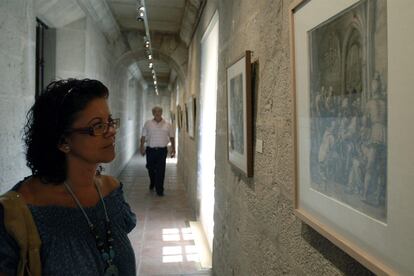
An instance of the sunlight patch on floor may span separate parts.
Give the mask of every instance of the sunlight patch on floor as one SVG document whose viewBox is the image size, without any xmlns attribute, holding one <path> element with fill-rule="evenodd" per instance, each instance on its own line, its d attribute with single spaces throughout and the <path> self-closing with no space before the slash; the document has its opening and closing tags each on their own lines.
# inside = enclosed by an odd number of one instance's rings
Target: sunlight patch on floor
<svg viewBox="0 0 414 276">
<path fill-rule="evenodd" d="M 162 263 L 175 263 L 187 261 L 188 262 L 200 262 L 199 251 L 196 245 L 187 245 L 179 246 L 176 245 L 172 246 L 164 246 L 162 249 Z M 189 228 L 166 228 L 162 230 L 162 237 L 164 242 L 181 241 L 194 241 L 194 236 L 192 232 L 192 229 L 188 227 Z"/>
</svg>

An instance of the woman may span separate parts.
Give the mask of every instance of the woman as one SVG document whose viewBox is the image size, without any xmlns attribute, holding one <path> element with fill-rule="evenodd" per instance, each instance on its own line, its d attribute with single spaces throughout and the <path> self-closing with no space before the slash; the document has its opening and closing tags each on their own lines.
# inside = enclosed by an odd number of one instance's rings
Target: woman
<svg viewBox="0 0 414 276">
<path fill-rule="evenodd" d="M 116 130 L 119 126 L 119 120 L 113 119 L 108 106 L 108 90 L 100 81 L 87 79 L 81 80 L 69 79 L 53 82 L 48 85 L 44 93 L 40 95 L 28 113 L 28 121 L 25 127 L 26 158 L 28 167 L 32 170 L 32 175 L 19 182 L 12 190 L 19 192 L 27 204 L 37 226 L 42 244 L 40 252 L 42 267 L 42 275 L 135 275 L 135 257 L 127 234 L 135 227 L 136 219 L 129 206 L 124 200 L 122 186 L 116 179 L 96 173 L 100 163 L 108 163 L 115 158 L 115 138 Z M 0 275 L 15 275 L 19 257 L 19 249 L 15 241 L 5 231 L 3 222 L 4 213 L 0 204 Z"/>
</svg>

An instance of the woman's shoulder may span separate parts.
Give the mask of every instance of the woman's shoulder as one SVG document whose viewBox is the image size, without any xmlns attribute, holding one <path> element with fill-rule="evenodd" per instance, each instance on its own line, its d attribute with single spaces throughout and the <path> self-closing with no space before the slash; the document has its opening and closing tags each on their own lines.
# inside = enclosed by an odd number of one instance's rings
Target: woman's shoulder
<svg viewBox="0 0 414 276">
<path fill-rule="evenodd" d="M 26 203 L 30 203 L 35 200 L 34 199 L 34 187 L 38 179 L 32 176 L 28 176 L 23 179 L 24 180 L 19 181 L 16 185 L 11 188 L 11 191 L 14 191 L 20 194 L 23 198 Z"/>
<path fill-rule="evenodd" d="M 105 196 L 110 194 L 116 190 L 121 188 L 121 183 L 114 177 L 107 175 L 100 175 L 98 179 L 100 180 L 101 188 L 102 186 L 103 193 Z"/>
<path fill-rule="evenodd" d="M 51 184 L 46 185 L 42 183 L 38 178 L 34 177 L 28 177 L 21 181 L 11 189 L 22 195 L 24 200 L 27 204 L 38 205 L 67 205 L 62 203 L 58 198 L 61 198 L 65 203 L 72 202 L 72 198 L 68 195 L 66 189 L 61 185 L 55 185 Z M 113 193 L 121 188 L 120 182 L 115 178 L 111 176 L 105 175 L 101 175 L 98 177 L 101 190 L 103 196 L 107 196 Z"/>
</svg>

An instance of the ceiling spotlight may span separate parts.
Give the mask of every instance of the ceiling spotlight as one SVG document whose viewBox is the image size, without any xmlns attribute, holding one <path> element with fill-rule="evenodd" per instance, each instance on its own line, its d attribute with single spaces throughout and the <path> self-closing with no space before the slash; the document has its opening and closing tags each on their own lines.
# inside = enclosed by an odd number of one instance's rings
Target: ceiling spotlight
<svg viewBox="0 0 414 276">
<path fill-rule="evenodd" d="M 145 8 L 142 6 L 137 6 L 137 8 L 139 16 L 143 18 L 145 13 Z"/>
<path fill-rule="evenodd" d="M 143 5 L 139 4 L 138 3 L 136 10 L 137 8 L 138 14 L 136 18 L 137 21 L 142 22 L 144 21 L 145 13 L 145 9 Z"/>
<path fill-rule="evenodd" d="M 136 5 L 137 13 L 137 20 L 139 21 L 143 21 L 144 27 L 145 27 L 144 44 L 144 51 L 148 57 L 149 61 L 148 65 L 152 73 L 154 81 L 154 88 L 157 95 L 158 95 L 158 91 L 156 74 L 154 68 L 154 63 L 151 61 L 153 60 L 152 49 L 150 34 L 148 23 L 148 20 L 146 12 L 145 4 L 145 0 L 137 0 L 137 7 Z"/>
</svg>

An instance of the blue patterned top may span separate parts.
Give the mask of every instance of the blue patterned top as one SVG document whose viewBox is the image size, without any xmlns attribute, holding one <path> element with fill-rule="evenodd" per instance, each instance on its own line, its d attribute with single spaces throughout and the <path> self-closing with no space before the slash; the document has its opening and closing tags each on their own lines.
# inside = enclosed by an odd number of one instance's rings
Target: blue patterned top
<svg viewBox="0 0 414 276">
<path fill-rule="evenodd" d="M 41 251 L 42 275 L 103 275 L 105 265 L 96 246 L 95 240 L 90 231 L 84 216 L 79 208 L 55 206 L 38 206 L 28 205 L 38 229 L 42 244 Z M 115 250 L 115 256 L 113 260 L 119 271 L 119 275 L 136 276 L 135 258 L 133 249 L 127 235 L 136 226 L 136 217 L 124 199 L 122 185 L 103 198 L 112 224 L 113 245 Z M 0 204 L 0 272 L 15 276 L 19 258 L 19 249 L 17 244 L 7 233 L 4 226 L 4 211 Z M 100 236 L 105 238 L 105 214 L 100 200 L 95 206 L 84 208 L 91 221 L 96 225 Z M 23 181 L 17 184 L 12 190 L 17 190 Z"/>
</svg>

